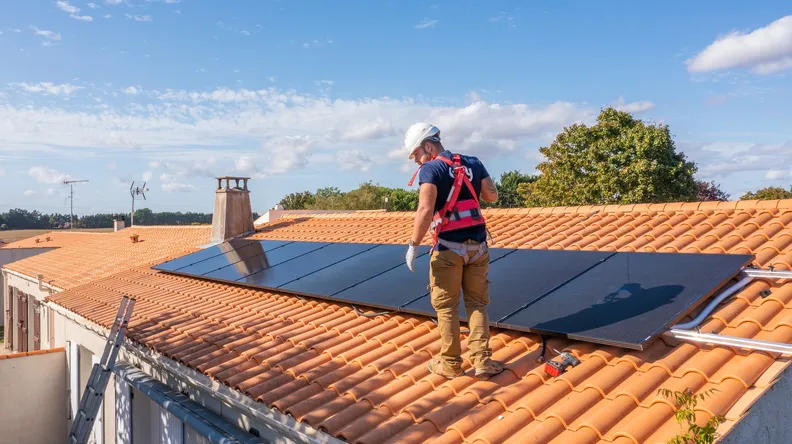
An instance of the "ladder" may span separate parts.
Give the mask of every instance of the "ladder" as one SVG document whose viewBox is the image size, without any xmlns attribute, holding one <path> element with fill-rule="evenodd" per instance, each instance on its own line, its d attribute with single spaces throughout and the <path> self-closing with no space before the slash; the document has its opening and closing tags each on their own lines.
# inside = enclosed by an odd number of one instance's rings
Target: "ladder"
<svg viewBox="0 0 792 444">
<path fill-rule="evenodd" d="M 69 444 L 86 444 L 98 412 L 103 400 L 106 387 L 115 364 L 117 355 L 124 338 L 128 323 L 136 300 L 124 295 L 121 300 L 118 312 L 111 328 L 101 360 L 93 366 L 86 388 L 81 398 L 78 411 L 74 417 L 68 440 Z"/>
</svg>

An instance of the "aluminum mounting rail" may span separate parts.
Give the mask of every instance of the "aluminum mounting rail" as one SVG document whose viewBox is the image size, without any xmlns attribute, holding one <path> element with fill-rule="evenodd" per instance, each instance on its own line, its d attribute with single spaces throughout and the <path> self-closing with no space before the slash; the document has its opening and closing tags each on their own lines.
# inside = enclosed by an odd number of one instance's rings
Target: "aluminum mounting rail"
<svg viewBox="0 0 792 444">
<path fill-rule="evenodd" d="M 715 334 L 701 333 L 694 331 L 671 329 L 665 334 L 675 338 L 704 343 L 729 346 L 749 350 L 757 350 L 788 355 L 792 354 L 792 344 L 751 339 Z"/>
<path fill-rule="evenodd" d="M 750 268 L 746 268 L 741 271 L 746 275 L 756 278 L 767 278 L 788 279 L 792 279 L 792 271 L 786 270 L 773 270 Z"/>
</svg>

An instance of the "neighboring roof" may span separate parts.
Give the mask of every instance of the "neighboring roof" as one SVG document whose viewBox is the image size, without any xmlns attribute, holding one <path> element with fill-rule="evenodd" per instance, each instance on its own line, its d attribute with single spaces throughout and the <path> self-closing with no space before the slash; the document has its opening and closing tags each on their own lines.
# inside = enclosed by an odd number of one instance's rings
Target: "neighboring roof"
<svg viewBox="0 0 792 444">
<path fill-rule="evenodd" d="M 641 443 L 665 441 L 684 430 L 675 422 L 673 402 L 658 395 L 658 389 L 719 390 L 711 397 L 699 402 L 697 411 L 700 422 L 720 413 L 728 419 L 718 431 L 729 431 L 788 365 L 788 360 L 766 352 L 746 352 L 661 338 L 644 352 L 554 338 L 549 341 L 548 350 L 571 351 L 583 362 L 555 379 L 547 376 L 536 362 L 539 346 L 536 335 L 492 328 L 493 358 L 507 362 L 507 370 L 486 382 L 471 377 L 470 361 L 464 353 L 466 375 L 450 381 L 429 373 L 426 364 L 439 349 L 439 332 L 429 318 L 398 314 L 373 317 L 362 316 L 346 305 L 165 274 L 141 266 L 52 296 L 49 300 L 104 326 L 110 326 L 122 293 L 138 298 L 128 337 L 306 423 L 352 442 L 380 444 L 393 441 L 454 443 L 465 442 Z M 792 269 L 792 200 L 772 201 L 503 210 L 485 211 L 496 247 L 711 253 L 755 253 L 757 266 Z M 792 284 L 757 280 L 721 304 L 700 326 L 702 331 L 786 343 L 792 342 Z M 285 218 L 263 228 L 253 238 L 358 242 L 406 243 L 412 227 L 412 213 L 371 213 Z"/>
<path fill-rule="evenodd" d="M 33 236 L 13 242 L 5 244 L 0 240 L 0 248 L 9 249 L 13 248 L 17 249 L 38 248 L 59 248 L 76 244 L 95 236 L 103 236 L 108 233 L 83 232 L 61 231 L 53 231 L 48 233 Z"/>
<path fill-rule="evenodd" d="M 0 360 L 8 359 L 12 359 L 43 354 L 64 352 L 66 350 L 62 347 L 56 347 L 58 348 L 44 349 L 27 352 L 23 352 L 6 354 L 0 354 Z"/>
<path fill-rule="evenodd" d="M 4 268 L 33 277 L 43 273 L 43 282 L 62 289 L 66 289 L 142 265 L 153 264 L 198 250 L 199 245 L 205 244 L 210 241 L 211 226 L 136 226 L 110 233 L 87 235 L 85 239 L 48 252 L 7 264 Z M 138 242 L 134 243 L 129 237 L 138 234 Z"/>
</svg>

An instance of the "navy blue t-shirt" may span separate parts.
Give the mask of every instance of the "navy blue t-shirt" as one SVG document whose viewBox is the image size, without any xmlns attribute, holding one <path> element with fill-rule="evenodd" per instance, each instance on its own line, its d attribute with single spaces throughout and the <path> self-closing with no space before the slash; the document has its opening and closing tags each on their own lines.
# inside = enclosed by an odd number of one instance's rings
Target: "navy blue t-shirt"
<svg viewBox="0 0 792 444">
<path fill-rule="evenodd" d="M 433 183 L 437 188 L 437 196 L 434 211 L 439 211 L 445 204 L 454 181 L 454 175 L 451 166 L 439 159 L 435 159 L 422 165 L 419 174 L 419 186 L 424 183 Z M 479 159 L 473 156 L 460 155 L 462 164 L 466 167 L 466 171 L 476 193 L 480 197 L 482 180 L 490 177 L 486 169 Z M 486 242 L 486 230 L 483 226 L 473 227 L 446 232 L 441 232 L 439 237 L 450 242 L 463 242 L 467 240 Z M 458 201 L 471 198 L 470 191 L 464 184 L 458 197 Z M 452 160 L 452 153 L 447 150 L 437 155 Z M 441 245 L 439 249 L 445 249 Z"/>
</svg>

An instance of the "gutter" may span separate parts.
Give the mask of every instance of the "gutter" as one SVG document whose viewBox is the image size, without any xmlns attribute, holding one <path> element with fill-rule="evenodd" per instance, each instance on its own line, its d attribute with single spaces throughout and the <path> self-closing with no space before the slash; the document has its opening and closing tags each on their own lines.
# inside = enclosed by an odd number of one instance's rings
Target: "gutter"
<svg viewBox="0 0 792 444">
<path fill-rule="evenodd" d="M 136 389 L 143 393 L 170 413 L 205 437 L 213 444 L 257 444 L 267 442 L 241 430 L 213 412 L 208 410 L 185 396 L 133 366 L 123 363 L 117 363 L 113 371 L 118 376 L 123 379 Z"/>
<path fill-rule="evenodd" d="M 250 397 L 216 381 L 159 353 L 134 343 L 124 336 L 123 351 L 158 368 L 166 370 L 185 382 L 202 391 L 208 392 L 226 403 L 239 409 L 245 414 L 261 421 L 279 434 L 287 438 L 287 442 L 294 442 L 310 444 L 343 444 L 344 442 L 324 432 L 317 430 L 306 424 L 299 422 L 292 417 L 271 409 L 264 404 L 255 401 Z M 70 320 L 105 339 L 108 335 L 108 330 L 91 321 L 52 302 L 44 302 L 48 307 Z"/>
</svg>

